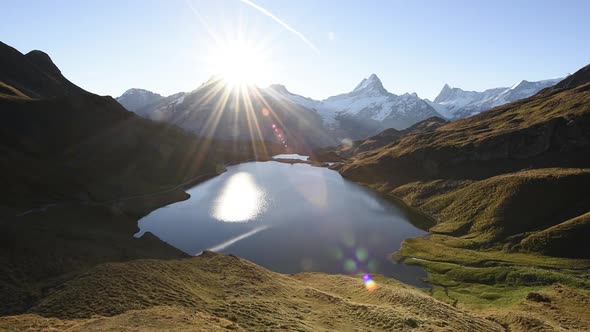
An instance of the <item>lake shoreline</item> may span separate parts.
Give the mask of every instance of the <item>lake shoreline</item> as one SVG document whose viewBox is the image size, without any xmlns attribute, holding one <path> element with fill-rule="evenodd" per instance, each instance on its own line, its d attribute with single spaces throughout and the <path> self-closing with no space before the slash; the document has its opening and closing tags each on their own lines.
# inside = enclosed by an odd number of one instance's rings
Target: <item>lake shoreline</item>
<svg viewBox="0 0 590 332">
<path fill-rule="evenodd" d="M 385 217 L 386 218 L 390 218 L 395 215 L 391 213 L 399 214 L 399 219 L 392 220 L 393 223 L 389 224 L 390 223 L 382 224 L 383 226 L 387 225 L 387 229 L 399 229 L 390 237 L 385 236 L 383 242 L 379 245 L 379 249 L 367 247 L 369 250 L 378 255 L 380 262 L 380 264 L 384 264 L 383 267 L 383 273 L 389 277 L 397 279 L 401 277 L 395 273 L 402 273 L 403 268 L 401 267 L 390 267 L 390 264 L 396 265 L 397 263 L 391 259 L 392 255 L 391 255 L 397 248 L 395 245 L 396 241 L 402 240 L 404 239 L 404 232 L 408 232 L 401 230 L 410 227 L 407 229 L 415 229 L 416 231 L 411 231 L 408 236 L 414 236 L 419 233 L 415 233 L 417 230 L 420 234 L 424 233 L 424 227 L 420 227 L 419 223 L 415 222 L 419 219 L 422 220 L 426 220 L 425 216 L 419 215 L 415 210 L 409 209 L 406 205 L 401 202 L 397 201 L 393 201 L 388 197 L 384 197 L 381 193 L 377 191 L 372 188 L 368 188 L 365 186 L 360 185 L 356 183 L 343 178 L 338 173 L 329 172 L 334 170 L 325 166 L 328 165 L 317 163 L 311 163 L 306 161 L 291 159 L 286 160 L 286 161 L 278 159 L 272 159 L 270 160 L 265 160 L 261 162 L 260 166 L 247 166 L 249 163 L 249 161 L 242 162 L 237 164 L 245 166 L 244 170 L 237 169 L 233 169 L 233 173 L 240 172 L 244 172 L 248 173 L 254 171 L 255 172 L 250 174 L 252 174 L 259 180 L 265 181 L 269 181 L 269 179 L 274 178 L 275 175 L 267 175 L 272 177 L 266 180 L 262 180 L 262 178 L 258 179 L 259 176 L 263 176 L 261 174 L 267 174 L 266 171 L 262 171 L 262 169 L 267 169 L 265 168 L 272 167 L 269 169 L 276 169 L 273 172 L 280 170 L 285 173 L 278 178 L 285 179 L 290 178 L 290 182 L 294 181 L 302 186 L 306 186 L 313 185 L 307 188 L 304 192 L 299 192 L 303 188 L 299 186 L 299 191 L 293 188 L 292 191 L 287 183 L 287 186 L 276 183 L 277 188 L 286 188 L 284 189 L 278 189 L 282 191 L 283 190 L 288 189 L 288 192 L 290 192 L 289 197 L 294 196 L 299 198 L 289 198 L 291 199 L 286 198 L 278 200 L 285 202 L 282 204 L 286 204 L 293 199 L 297 200 L 300 199 L 304 199 L 302 197 L 311 198 L 315 196 L 310 193 L 315 192 L 313 188 L 316 185 L 312 183 L 318 182 L 313 178 L 309 178 L 309 175 L 305 175 L 306 180 L 300 179 L 302 180 L 298 180 L 297 176 L 301 176 L 304 174 L 317 174 L 322 178 L 321 174 L 330 174 L 335 177 L 339 179 L 335 182 L 332 180 L 328 181 L 328 176 L 325 183 L 330 186 L 328 187 L 333 189 L 328 189 L 330 193 L 331 200 L 330 207 L 334 204 L 343 204 L 335 202 L 343 202 L 343 200 L 348 200 L 352 199 L 349 195 L 362 195 L 355 199 L 358 201 L 346 203 L 345 205 L 346 207 L 345 209 L 351 208 L 355 210 L 358 209 L 357 204 L 358 203 L 362 204 L 359 206 L 366 206 L 368 200 L 376 199 L 382 203 L 370 203 L 373 204 L 386 204 L 382 206 L 391 206 L 392 210 L 390 211 L 398 211 L 396 212 L 378 212 L 383 214 L 377 219 L 380 220 Z M 165 209 L 155 215 L 150 214 L 149 218 L 137 222 L 141 230 L 136 236 L 140 235 L 146 231 L 151 232 L 158 236 L 164 232 L 169 236 L 162 238 L 163 241 L 168 243 L 175 246 L 175 242 L 179 240 L 173 240 L 169 237 L 173 229 L 179 229 L 175 227 L 189 227 L 186 223 L 190 221 L 183 221 L 185 217 L 177 216 L 173 213 L 171 209 Z M 186 242 L 188 241 L 194 243 L 189 245 L 191 247 L 186 247 L 176 245 L 176 247 L 182 249 L 186 253 L 200 252 L 209 248 L 215 247 L 217 244 L 232 238 L 242 236 L 242 234 L 246 234 L 251 230 L 248 228 L 243 228 L 244 230 L 238 233 L 228 233 L 228 235 L 224 235 L 225 240 L 214 236 L 207 239 L 210 239 L 204 242 L 204 239 L 195 241 L 190 241 L 187 239 L 181 241 Z M 261 166 L 267 163 L 265 161 L 274 161 L 279 164 L 290 164 L 294 165 L 305 164 L 315 167 L 326 168 L 326 170 L 318 171 L 319 173 L 310 170 L 304 171 L 303 168 L 298 168 L 299 170 L 278 166 L 270 166 L 270 164 L 266 166 Z M 316 269 L 312 270 L 325 273 L 335 273 L 337 274 L 346 273 L 345 271 L 333 270 L 335 267 L 331 267 L 336 261 L 329 263 L 328 262 L 320 263 L 320 261 L 315 262 L 315 257 L 314 261 L 317 265 L 318 263 L 317 267 L 324 267 L 321 269 Z M 245 244 L 240 243 L 234 244 L 228 253 L 233 253 L 241 257 L 257 262 L 256 257 L 255 259 L 252 252 L 250 252 L 250 256 L 246 255 L 240 254 L 240 248 Z M 190 206 L 190 210 L 197 211 L 209 211 L 210 207 L 206 206 L 200 207 L 190 205 L 195 203 L 183 203 L 176 209 L 180 209 L 183 211 L 189 211 L 187 206 Z M 366 218 L 359 215 L 353 216 L 356 212 L 351 215 L 351 222 L 360 225 L 354 227 L 362 227 L 366 228 L 368 227 L 367 231 L 371 231 L 369 225 L 373 223 L 367 224 L 364 226 L 359 226 L 365 223 L 359 223 Z M 273 270 L 283 273 L 299 273 L 305 271 L 307 271 L 303 269 L 297 268 L 293 271 L 289 270 L 285 270 L 273 268 L 274 265 L 270 265 L 262 265 Z M 155 225 L 154 223 L 157 219 L 169 220 L 161 225 L 157 227 L 170 227 L 170 231 L 158 228 L 159 230 L 154 231 L 154 228 L 149 228 L 154 226 L 145 226 L 148 225 Z M 207 189 L 208 195 L 213 195 L 215 196 L 214 192 L 220 190 L 218 185 L 209 182 L 207 185 Z M 338 183 L 341 183 L 346 187 L 342 188 L 346 191 L 343 192 L 351 192 L 347 195 L 343 196 L 337 193 L 343 191 L 334 192 L 335 185 L 342 186 Z M 213 217 L 209 215 L 205 214 L 197 218 L 201 219 L 201 223 L 206 222 L 204 225 L 208 225 L 211 221 L 206 221 Z M 194 230 L 188 230 L 188 229 L 184 231 L 180 231 L 181 236 L 184 237 L 186 236 L 183 234 L 191 234 L 195 232 L 200 233 L 200 231 Z M 367 235 L 359 235 L 361 236 L 357 239 L 362 242 L 360 243 L 364 242 L 369 241 L 370 237 Z M 428 285 L 422 283 L 417 281 L 412 281 L 413 284 L 420 287 L 428 287 Z M 359 188 L 360 191 L 351 191 L 343 188 L 347 188 L 352 185 L 354 187 Z M 258 175 L 254 175 L 258 171 L 255 171 L 256 167 L 266 167 L 261 169 L 261 172 L 263 172 Z M 342 241 L 336 233 L 332 241 Z M 225 180 L 220 181 L 227 181 L 233 177 L 232 173 L 224 178 Z M 265 188 L 264 191 L 276 186 L 274 184 L 270 187 L 266 186 L 268 185 L 263 185 L 262 188 Z M 271 219 L 266 219 L 265 223 L 271 220 L 275 220 L 275 217 L 269 216 L 264 218 L 269 218 Z M 197 202 L 201 202 L 202 198 L 202 193 L 196 195 L 199 197 Z M 383 250 L 384 248 L 388 247 L 388 243 L 393 243 L 390 241 L 394 241 L 393 246 L 389 246 L 389 249 Z M 386 263 L 385 261 L 381 262 L 381 257 L 385 258 L 392 263 Z M 407 281 L 405 282 L 410 282 L 409 279 L 409 275 L 401 279 Z M 187 226 L 172 226 L 171 221 L 174 220 L 173 224 L 185 225 Z M 389 269 L 393 269 L 396 271 L 401 271 L 399 272 L 385 272 L 391 270 Z M 192 187 L 193 189 L 197 187 L 203 183 L 199 182 L 196 186 Z M 404 269 L 408 271 L 403 273 L 410 273 L 409 271 L 414 271 L 411 269 Z M 418 275 L 418 281 L 421 278 L 426 276 Z M 197 216 L 191 213 L 191 218 L 195 218 Z M 403 226 L 398 223 L 402 222 L 403 219 L 403 224 L 405 224 L 408 226 Z M 189 194 L 194 195 L 194 193 L 189 190 L 188 191 Z M 371 195 L 366 198 L 365 200 L 363 195 L 367 195 Z M 363 208 L 357 212 L 361 214 L 365 212 L 361 212 Z M 211 197 L 207 200 L 212 200 L 216 197 Z M 236 166 L 236 163 L 232 163 L 232 165 L 227 166 Z M 208 179 L 215 181 L 215 177 Z M 306 200 L 303 200 L 301 203 L 305 204 Z M 317 252 L 325 252 L 325 250 L 320 250 Z M 303 171 L 302 175 L 296 175 Z M 213 242 L 212 244 L 208 244 L 210 240 Z M 375 227 L 382 227 L 380 226 L 376 226 L 381 224 L 376 224 Z M 309 218 L 305 219 L 305 217 L 302 217 L 306 220 L 310 220 Z M 336 223 L 333 225 L 338 225 L 341 223 Z M 336 205 L 330 209 L 336 208 Z M 239 229 L 235 227 L 231 229 Z M 343 269 L 341 265 L 339 269 Z M 276 197 L 272 194 L 271 195 L 272 197 Z M 341 226 L 333 226 L 336 227 L 343 227 Z M 249 240 L 242 240 L 247 242 Z M 292 174 L 294 177 L 289 176 Z M 198 227 L 196 226 L 190 226 L 191 227 Z M 296 226 L 299 227 L 305 227 L 303 226 Z M 248 171 L 250 168 L 252 171 Z M 295 173 L 289 173 L 294 171 Z M 304 196 L 298 196 L 302 194 Z M 375 198 L 369 198 L 373 196 Z M 183 201 L 187 201 L 184 198 Z M 312 221 L 315 217 L 312 217 Z M 338 219 L 332 219 L 337 221 Z M 211 225 L 206 227 L 212 227 Z M 189 237 L 191 235 L 185 235 Z M 206 204 L 204 203 L 198 203 L 201 204 Z M 277 209 L 276 205 L 274 208 Z M 342 212 L 336 212 L 339 213 L 344 213 Z M 413 273 L 418 273 L 416 272 L 410 272 Z M 375 206 L 371 208 L 376 208 Z M 390 209 L 389 207 L 385 209 Z M 381 207 L 377 209 L 382 209 Z M 370 213 L 375 213 L 374 211 Z M 253 227 L 252 225 L 248 227 Z M 273 232 L 275 231 L 273 227 Z M 179 232 L 178 230 L 174 232 Z M 258 235 L 257 239 L 260 237 Z M 274 162 L 273 164 L 277 165 Z M 403 228 L 399 228 L 400 227 L 405 227 Z M 220 173 L 220 175 L 222 174 L 224 173 Z M 265 236 L 267 235 L 263 235 L 263 237 Z M 387 240 L 389 237 L 389 241 Z M 306 255 L 300 254 L 305 256 Z M 321 180 L 320 183 L 321 186 Z M 219 223 L 219 221 L 216 222 Z M 222 183 L 224 182 L 219 182 Z M 195 189 L 198 190 L 200 189 Z M 348 215 L 350 214 L 345 214 Z M 368 218 L 371 219 L 373 218 Z M 266 224 L 261 224 L 264 225 Z M 258 227 L 260 226 L 255 226 Z M 212 231 L 207 231 L 210 232 Z M 210 233 L 213 234 L 215 233 Z M 363 233 L 358 233 L 361 234 Z M 203 237 L 198 237 L 201 238 Z M 257 241 L 259 240 L 254 240 Z"/>
</svg>

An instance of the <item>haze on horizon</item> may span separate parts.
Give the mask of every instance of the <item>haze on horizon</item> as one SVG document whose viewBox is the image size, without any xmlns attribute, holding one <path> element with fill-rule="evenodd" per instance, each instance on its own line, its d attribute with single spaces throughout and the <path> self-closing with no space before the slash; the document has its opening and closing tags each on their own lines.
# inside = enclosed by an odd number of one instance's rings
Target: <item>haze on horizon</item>
<svg viewBox="0 0 590 332">
<path fill-rule="evenodd" d="M 22 1 L 3 6 L 4 17 L 0 24 L 4 41 L 24 53 L 37 48 L 50 54 L 65 76 L 92 92 L 117 96 L 130 88 L 144 88 L 165 95 L 194 89 L 221 70 L 238 81 L 245 80 L 264 86 L 273 83 L 284 84 L 291 92 L 319 99 L 351 90 L 362 79 L 375 72 L 392 93 L 416 92 L 423 98 L 434 98 L 445 83 L 467 90 L 481 90 L 492 87 L 509 86 L 523 79 L 532 81 L 563 76 L 588 63 L 590 44 L 586 42 L 590 24 L 586 17 L 590 7 L 587 1 L 548 2 L 522 1 L 498 1 L 491 3 L 463 1 L 371 1 L 367 3 L 305 0 L 296 2 L 255 0 L 228 0 L 124 1 L 78 2 L 66 0 L 57 3 Z"/>
</svg>

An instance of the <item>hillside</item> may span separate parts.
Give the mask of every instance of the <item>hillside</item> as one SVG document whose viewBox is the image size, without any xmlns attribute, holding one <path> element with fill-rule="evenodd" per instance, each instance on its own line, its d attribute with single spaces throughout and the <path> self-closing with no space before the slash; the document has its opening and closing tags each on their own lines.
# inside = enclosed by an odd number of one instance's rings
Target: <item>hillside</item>
<svg viewBox="0 0 590 332">
<path fill-rule="evenodd" d="M 403 137 L 408 135 L 432 131 L 448 121 L 438 117 L 432 117 L 421 121 L 403 130 L 398 130 L 394 128 L 390 128 L 368 138 L 354 141 L 347 140 L 342 144 L 336 147 L 329 147 L 321 149 L 315 149 L 312 158 L 313 159 L 332 161 L 338 161 L 344 158 L 349 158 L 358 154 L 386 146 L 394 143 L 398 141 Z"/>
<path fill-rule="evenodd" d="M 267 330 L 318 331 L 350 330 L 395 331 L 423 330 L 434 331 L 504 331 L 507 327 L 512 331 L 525 331 L 531 328 L 546 331 L 558 328 L 576 329 L 588 324 L 588 316 L 575 307 L 582 302 L 588 303 L 589 297 L 564 286 L 546 288 L 542 293 L 560 307 L 551 307 L 527 299 L 508 311 L 501 308 L 474 313 L 459 309 L 434 299 L 428 294 L 390 279 L 375 276 L 376 289 L 368 291 L 360 277 L 311 273 L 287 275 L 272 272 L 237 257 L 206 252 L 199 257 L 169 260 L 139 260 L 131 262 L 102 264 L 68 282 L 42 300 L 25 315 L 0 317 L 0 329 L 17 330 L 32 326 L 36 328 L 51 327 L 62 329 L 66 327 L 73 331 L 89 331 L 114 329 L 122 331 L 140 329 L 148 331 L 162 329 L 173 331 L 198 330 L 214 330 L 263 331 Z"/>
<path fill-rule="evenodd" d="M 148 233 L 138 240 L 132 236 L 138 231 L 137 219 L 154 209 L 187 198 L 183 187 L 223 172 L 226 163 L 257 158 L 268 159 L 270 155 L 284 149 L 265 142 L 244 142 L 239 144 L 202 138 L 184 132 L 178 128 L 144 119 L 126 110 L 112 98 L 99 96 L 80 90 L 64 78 L 56 67 L 38 67 L 52 63 L 48 56 L 37 58 L 41 53 L 37 51 L 31 53 L 36 60 L 2 44 L 0 56 L 12 60 L 1 63 L 2 85 L 13 94 L 0 94 L 0 153 L 0 181 L 3 185 L 0 210 L 0 314 L 23 312 L 56 285 L 99 263 L 146 258 L 176 258 L 185 255 Z"/>
<path fill-rule="evenodd" d="M 473 117 L 456 121 L 442 126 L 431 132 L 407 136 L 395 144 L 365 153 L 343 167 L 342 174 L 350 178 L 365 182 L 384 182 L 394 186 L 416 181 L 433 180 L 442 178 L 461 179 L 480 179 L 526 168 L 555 167 L 590 167 L 590 154 L 585 153 L 590 145 L 590 133 L 587 129 L 590 124 L 590 82 L 587 81 L 576 86 L 560 90 L 546 90 L 533 97 L 505 105 Z M 580 76 L 585 68 L 570 77 Z"/>
<path fill-rule="evenodd" d="M 29 208 L 60 202 L 85 201 L 104 201 L 157 191 L 177 185 L 203 174 L 216 174 L 226 162 L 249 159 L 256 157 L 266 159 L 275 151 L 283 151 L 282 145 L 264 142 L 245 141 L 239 144 L 226 141 L 217 141 L 186 133 L 179 128 L 146 120 L 126 110 L 111 97 L 102 97 L 83 91 L 64 78 L 46 54 L 36 51 L 24 55 L 2 43 L 0 55 L 10 60 L 0 66 L 2 84 L 11 94 L 0 94 L 0 135 L 1 139 L 0 179 L 4 185 L 0 210 Z"/>
<path fill-rule="evenodd" d="M 82 94 L 86 92 L 69 81 L 62 75 L 60 71 L 47 54 L 41 51 L 35 50 L 24 55 L 15 49 L 1 42 L 0 43 L 0 87 L 0 96 L 24 96 L 34 98 L 43 98 Z"/>
<path fill-rule="evenodd" d="M 433 284 L 435 297 L 453 303 L 473 304 L 512 303 L 525 288 L 559 282 L 581 289 L 589 290 L 587 268 L 590 264 L 586 241 L 590 235 L 590 225 L 587 219 L 590 203 L 590 80 L 588 66 L 555 85 L 529 98 L 502 106 L 476 116 L 442 125 L 432 131 L 407 135 L 389 145 L 353 155 L 339 170 L 344 176 L 366 184 L 432 216 L 436 222 L 427 237 L 406 240 L 396 256 L 408 263 L 424 266 L 430 273 L 429 281 Z"/>
<path fill-rule="evenodd" d="M 60 324 L 76 325 L 78 330 L 117 325 L 121 323 L 122 315 L 138 316 L 151 311 L 157 315 L 151 319 L 158 321 L 174 320 L 180 324 L 170 324 L 171 330 L 182 329 L 185 314 L 198 315 L 199 326 L 208 321 L 212 325 L 234 329 L 255 330 L 274 329 L 308 331 L 354 329 L 369 327 L 373 330 L 407 330 L 417 327 L 424 329 L 501 330 L 500 325 L 456 309 L 435 300 L 421 292 L 396 282 L 378 279 L 379 289 L 368 293 L 361 280 L 353 277 L 315 274 L 304 274 L 289 276 L 271 272 L 236 257 L 206 253 L 196 258 L 166 261 L 142 260 L 129 263 L 100 265 L 68 283 L 32 308 L 31 313 L 47 317 L 58 317 Z M 9 321 L 10 317 L 0 319 L 0 326 Z M 55 324 L 55 320 L 43 322 L 48 325 Z M 37 320 L 44 321 L 40 316 L 32 316 Z M 130 321 L 122 321 L 130 328 Z M 113 317 L 96 319 L 97 316 Z"/>
</svg>

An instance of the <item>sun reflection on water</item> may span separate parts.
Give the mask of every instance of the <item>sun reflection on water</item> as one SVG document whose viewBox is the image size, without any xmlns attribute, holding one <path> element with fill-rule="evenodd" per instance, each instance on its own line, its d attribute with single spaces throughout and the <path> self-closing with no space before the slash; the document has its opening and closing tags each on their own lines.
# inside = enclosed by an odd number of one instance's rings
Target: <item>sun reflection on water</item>
<svg viewBox="0 0 590 332">
<path fill-rule="evenodd" d="M 213 209 L 213 216 L 217 219 L 224 222 L 246 222 L 252 220 L 266 209 L 266 196 L 264 191 L 259 188 L 251 174 L 244 172 L 240 172 L 231 176 L 226 183 L 220 194 L 216 200 Z"/>
</svg>

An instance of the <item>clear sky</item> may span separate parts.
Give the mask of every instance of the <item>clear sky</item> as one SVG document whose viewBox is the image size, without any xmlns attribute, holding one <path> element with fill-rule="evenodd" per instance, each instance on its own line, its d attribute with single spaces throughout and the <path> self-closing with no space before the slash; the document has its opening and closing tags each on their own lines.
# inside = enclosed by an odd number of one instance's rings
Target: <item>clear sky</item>
<svg viewBox="0 0 590 332">
<path fill-rule="evenodd" d="M 259 84 L 280 83 L 295 93 L 319 99 L 352 90 L 361 79 L 375 72 L 381 79 L 386 89 L 394 93 L 416 92 L 423 98 L 434 98 L 445 83 L 465 89 L 474 90 L 511 85 L 523 79 L 537 80 L 562 76 L 590 63 L 590 1 L 497 0 L 493 1 L 444 1 L 398 0 L 384 1 L 252 0 L 262 11 L 240 0 L 140 0 L 36 1 L 3 1 L 0 25 L 0 40 L 25 53 L 33 49 L 46 51 L 70 80 L 88 90 L 100 94 L 117 96 L 132 87 L 144 88 L 166 95 L 194 89 L 213 75 L 216 67 L 211 65 L 211 50 L 219 39 L 229 44 L 239 35 L 264 49 L 265 75 Z M 265 10 L 289 26 L 290 30 L 263 12 Z"/>
</svg>

